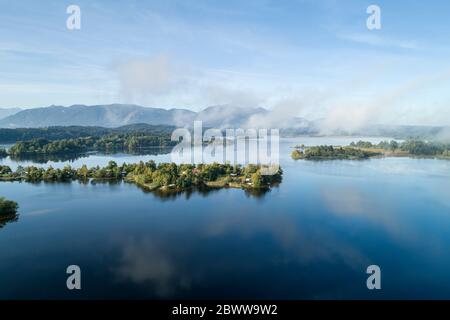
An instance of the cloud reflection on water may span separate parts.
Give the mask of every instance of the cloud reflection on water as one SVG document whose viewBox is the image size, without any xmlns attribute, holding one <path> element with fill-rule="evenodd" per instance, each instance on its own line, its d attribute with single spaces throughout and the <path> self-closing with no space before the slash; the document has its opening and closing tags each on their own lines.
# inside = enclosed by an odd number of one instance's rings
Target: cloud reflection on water
<svg viewBox="0 0 450 320">
<path fill-rule="evenodd" d="M 176 288 L 185 288 L 189 286 L 190 281 L 187 277 L 181 276 L 174 261 L 170 258 L 170 254 L 167 250 L 164 245 L 159 245 L 148 236 L 143 238 L 131 238 L 121 247 L 120 260 L 118 266 L 115 270 L 117 277 L 121 280 L 130 281 L 136 284 L 153 284 L 156 295 L 160 297 L 165 297 L 173 295 Z"/>
</svg>

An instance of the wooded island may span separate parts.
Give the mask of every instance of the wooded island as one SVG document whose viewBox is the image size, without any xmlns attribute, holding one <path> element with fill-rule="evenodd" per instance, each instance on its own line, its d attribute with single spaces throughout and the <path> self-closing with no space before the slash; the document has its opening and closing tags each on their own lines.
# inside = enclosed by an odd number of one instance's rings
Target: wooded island
<svg viewBox="0 0 450 320">
<path fill-rule="evenodd" d="M 32 166 L 24 167 L 19 166 L 14 172 L 9 166 L 0 166 L 0 181 L 51 182 L 69 182 L 77 180 L 82 182 L 95 181 L 123 181 L 133 183 L 144 189 L 151 191 L 157 190 L 164 191 L 181 191 L 193 187 L 227 188 L 226 187 L 246 189 L 268 189 L 282 180 L 282 171 L 280 167 L 274 175 L 261 175 L 262 166 L 250 164 L 244 167 L 239 165 L 221 164 L 216 163 L 195 165 L 189 164 L 162 163 L 158 164 L 153 161 L 119 165 L 113 161 L 109 161 L 108 165 L 104 167 L 97 166 L 89 168 L 85 165 L 77 169 L 67 166 L 61 169 L 52 167 L 44 168 Z"/>
<path fill-rule="evenodd" d="M 383 141 L 377 144 L 366 141 L 353 142 L 348 146 L 329 146 L 325 145 L 321 146 L 296 146 L 290 156 L 295 160 L 301 159 L 310 160 L 336 160 L 340 159 L 357 160 L 380 156 L 403 156 L 430 157 L 446 159 L 450 159 L 450 143 L 415 140 L 407 140 L 403 142 L 393 141 Z"/>
</svg>

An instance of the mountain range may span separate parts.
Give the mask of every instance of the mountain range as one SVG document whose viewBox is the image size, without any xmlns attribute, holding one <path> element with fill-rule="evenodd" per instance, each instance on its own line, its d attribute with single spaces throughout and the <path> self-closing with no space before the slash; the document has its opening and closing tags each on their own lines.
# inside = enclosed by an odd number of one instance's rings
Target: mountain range
<svg viewBox="0 0 450 320">
<path fill-rule="evenodd" d="M 83 126 L 113 128 L 136 124 L 159 125 L 192 128 L 194 121 L 202 120 L 204 127 L 225 129 L 226 128 L 280 128 L 281 135 L 286 136 L 311 135 L 320 135 L 325 124 L 320 120 L 310 121 L 297 117 L 293 117 L 286 112 L 281 112 L 259 108 L 245 108 L 228 105 L 210 106 L 198 112 L 180 108 L 167 109 L 146 107 L 130 104 L 89 105 L 55 106 L 27 109 L 12 108 L 8 109 L 0 109 L 0 128 L 44 128 L 58 126 Z M 435 139 L 450 140 L 450 127 L 428 126 L 373 125 L 372 125 L 368 125 L 356 130 L 350 130 L 337 129 L 332 132 L 327 131 L 327 135 L 370 136 L 377 136 L 404 139 L 414 137 L 426 139 Z"/>
<path fill-rule="evenodd" d="M 73 105 L 68 107 L 60 106 L 52 106 L 22 110 L 4 117 L 0 117 L 0 128 L 34 128 L 54 126 L 97 126 L 110 128 L 139 123 L 155 125 L 171 125 L 181 127 L 191 127 L 194 121 L 199 120 L 203 121 L 203 126 L 218 128 L 247 128 L 250 124 L 261 123 L 260 127 L 266 126 L 266 120 L 271 118 L 271 112 L 263 108 L 245 108 L 226 105 L 208 107 L 200 112 L 196 112 L 185 109 L 168 109 L 144 107 L 136 105 L 122 104 L 114 104 L 110 105 L 96 105 L 92 106 L 80 105 Z M 303 118 L 289 118 L 289 127 L 309 126 Z M 278 121 L 277 125 L 282 125 Z"/>
<path fill-rule="evenodd" d="M 19 108 L 3 108 L 5 109 L 0 108 L 0 119 L 2 119 L 11 115 L 13 115 L 23 110 Z"/>
<path fill-rule="evenodd" d="M 195 113 L 188 110 L 180 109 L 173 109 L 147 108 L 135 105 L 116 104 L 114 105 L 97 105 L 93 106 L 79 105 L 73 105 L 68 107 L 60 106 L 55 106 L 27 109 L 8 116 L 0 120 L 0 127 L 7 128 L 16 128 L 20 127 L 27 128 L 33 128 L 55 126 L 73 126 L 71 125 L 86 126 L 115 127 L 129 124 L 138 123 L 173 125 L 184 121 L 188 121 L 195 117 Z"/>
</svg>

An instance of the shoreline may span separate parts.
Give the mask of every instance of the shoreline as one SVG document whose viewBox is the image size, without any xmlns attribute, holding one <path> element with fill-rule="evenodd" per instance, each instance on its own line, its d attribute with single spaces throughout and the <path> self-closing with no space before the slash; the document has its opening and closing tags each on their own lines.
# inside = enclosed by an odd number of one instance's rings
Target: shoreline
<svg viewBox="0 0 450 320">
<path fill-rule="evenodd" d="M 62 169 L 47 168 L 31 166 L 21 168 L 15 171 L 11 170 L 9 166 L 0 166 L 0 182 L 51 183 L 71 183 L 75 181 L 82 183 L 117 183 L 122 182 L 134 184 L 140 188 L 149 191 L 173 193 L 171 192 L 184 192 L 194 187 L 215 189 L 232 188 L 246 190 L 269 190 L 272 186 L 281 182 L 282 178 L 282 172 L 281 168 L 272 176 L 261 175 L 261 165 L 236 166 L 216 164 L 201 164 L 196 166 L 187 164 L 161 163 L 157 165 L 151 160 L 146 163 L 142 162 L 130 164 L 117 165 L 114 161 L 110 161 L 106 167 L 95 167 L 89 168 L 85 165 L 79 168 L 74 168 L 67 166 Z"/>
<path fill-rule="evenodd" d="M 398 157 L 450 160 L 450 145 L 442 142 L 427 142 L 419 140 L 409 140 L 399 143 L 391 139 L 391 142 L 385 141 L 376 144 L 366 141 L 353 142 L 346 146 L 321 145 L 313 146 L 297 145 L 292 147 L 291 158 L 295 160 L 365 160 L 373 158 L 383 158 Z"/>
</svg>

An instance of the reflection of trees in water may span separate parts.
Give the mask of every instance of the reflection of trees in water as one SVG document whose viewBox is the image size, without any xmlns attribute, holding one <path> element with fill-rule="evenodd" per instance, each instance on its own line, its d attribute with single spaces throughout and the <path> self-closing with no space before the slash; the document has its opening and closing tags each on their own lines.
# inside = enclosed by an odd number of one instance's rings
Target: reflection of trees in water
<svg viewBox="0 0 450 320">
<path fill-rule="evenodd" d="M 123 153 L 131 155 L 162 155 L 170 153 L 172 149 L 171 147 L 149 147 L 147 148 L 140 148 L 140 149 L 131 151 L 127 150 L 119 150 L 95 152 L 83 153 L 75 153 L 41 154 L 32 154 L 14 155 L 10 155 L 10 159 L 16 161 L 31 161 L 35 163 L 41 164 L 45 164 L 49 162 L 64 162 L 68 161 L 72 162 L 79 159 L 84 158 L 88 158 L 89 156 L 94 154 L 99 155 L 112 155 L 116 154 Z"/>
<path fill-rule="evenodd" d="M 93 185 L 101 184 L 114 185 L 118 185 L 122 184 L 122 180 L 112 179 L 92 179 L 84 180 L 80 179 L 79 182 L 79 183 L 83 184 L 87 184 L 89 183 Z"/>
<path fill-rule="evenodd" d="M 157 198 L 163 201 L 175 200 L 176 199 L 183 196 L 188 200 L 192 195 L 194 191 L 191 189 L 186 189 L 188 190 L 180 191 L 162 191 L 158 190 L 152 191 L 145 191 L 145 193 L 150 193 L 154 194 Z"/>
<path fill-rule="evenodd" d="M 180 191 L 178 190 L 163 190 L 165 191 L 157 190 L 151 191 L 141 188 L 140 189 L 145 193 L 153 194 L 157 198 L 163 201 L 175 200 L 181 197 L 185 197 L 186 200 L 189 200 L 193 194 L 197 194 L 203 197 L 209 196 L 222 190 L 228 188 L 212 188 L 205 186 L 201 187 L 192 187 L 188 189 Z M 271 189 L 243 189 L 247 197 L 263 198 Z"/>
<path fill-rule="evenodd" d="M 274 188 L 278 188 L 282 180 L 282 176 L 281 178 L 280 176 L 279 181 L 274 182 L 271 186 L 271 188 L 261 188 L 257 189 L 253 188 L 247 189 L 243 189 L 245 190 L 245 194 L 247 197 L 264 198 L 268 192 L 269 192 Z"/>
<path fill-rule="evenodd" d="M 149 147 L 133 149 L 132 150 L 126 149 L 104 150 L 100 151 L 96 151 L 95 154 L 100 155 L 106 155 L 125 154 L 138 156 L 153 155 L 163 155 L 168 154 L 172 151 L 173 147 L 161 147 L 157 146 L 159 147 Z"/>
<path fill-rule="evenodd" d="M 267 193 L 270 192 L 270 189 L 245 189 L 245 194 L 247 197 L 264 198 Z"/>
<path fill-rule="evenodd" d="M 7 225 L 8 223 L 12 223 L 18 221 L 19 214 L 12 214 L 12 215 L 0 216 L 0 229 L 1 229 Z"/>
<path fill-rule="evenodd" d="M 70 161 L 72 162 L 78 159 L 83 158 L 89 157 L 89 154 L 26 154 L 24 155 L 11 155 L 9 159 L 16 161 L 31 161 L 34 163 L 45 164 L 49 162 L 61 162 Z"/>
<path fill-rule="evenodd" d="M 161 201 L 168 201 L 177 199 L 183 197 L 187 200 L 189 200 L 193 194 L 197 194 L 203 197 L 207 197 L 224 189 L 230 189 L 228 188 L 213 188 L 205 186 L 201 187 L 193 187 L 183 190 L 153 190 L 151 191 L 144 188 L 141 188 L 137 185 L 133 183 L 114 179 L 89 179 L 85 180 L 79 179 L 74 181 L 60 181 L 54 182 L 50 181 L 28 182 L 34 185 L 40 185 L 44 184 L 51 185 L 63 184 L 68 185 L 75 182 L 85 185 L 91 184 L 92 185 L 105 185 L 116 186 L 125 183 L 129 183 L 142 190 L 142 192 L 153 195 Z M 248 189 L 244 188 L 239 190 L 245 192 L 246 197 L 263 198 L 272 189 Z M 271 187 L 278 187 L 277 183 Z"/>
<path fill-rule="evenodd" d="M 123 151 L 125 153 L 132 155 L 162 155 L 171 153 L 173 147 L 148 147 L 144 148 L 140 148 L 135 150 L 131 150 Z M 112 154 L 110 153 L 102 152 L 106 154 Z"/>
</svg>

